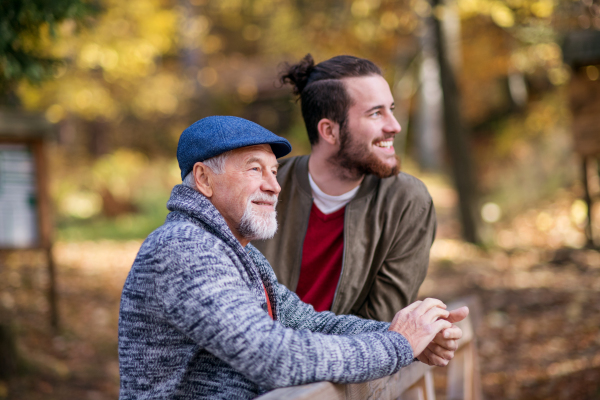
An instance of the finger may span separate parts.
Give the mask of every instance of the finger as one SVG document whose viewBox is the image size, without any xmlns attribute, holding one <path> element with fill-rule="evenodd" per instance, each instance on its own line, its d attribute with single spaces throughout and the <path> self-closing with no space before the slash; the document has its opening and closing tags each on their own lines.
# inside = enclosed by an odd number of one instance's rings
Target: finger
<svg viewBox="0 0 600 400">
<path fill-rule="evenodd" d="M 448 315 L 448 311 L 445 310 L 437 307 L 432 307 L 434 308 L 429 309 L 424 315 L 425 320 L 429 322 L 433 322 L 441 318 L 445 320 Z"/>
<path fill-rule="evenodd" d="M 418 306 L 423 302 L 419 300 L 409 305 L 400 311 L 412 311 L 418 307 Z"/>
<path fill-rule="evenodd" d="M 458 343 L 457 340 L 445 339 L 440 339 L 438 334 L 431 343 L 433 343 L 440 346 L 441 347 L 451 351 L 456 351 L 458 347 Z"/>
<path fill-rule="evenodd" d="M 456 340 L 461 338 L 463 333 L 461 329 L 457 326 L 456 325 L 452 325 L 451 327 L 440 332 L 441 339 L 447 339 L 445 340 L 454 339 Z"/>
<path fill-rule="evenodd" d="M 440 308 L 442 309 L 446 309 L 446 305 L 441 301 L 437 299 L 431 298 L 426 298 L 426 299 L 422 301 L 422 303 L 418 306 L 417 311 L 422 314 L 426 313 L 429 310 L 434 307 Z"/>
<path fill-rule="evenodd" d="M 441 330 L 449 328 L 453 325 L 447 321 L 443 319 L 438 319 L 438 320 L 432 323 L 432 325 L 433 331 L 437 333 L 438 332 L 443 331 Z"/>
<path fill-rule="evenodd" d="M 416 357 L 419 361 L 424 363 L 428 365 L 434 365 L 431 362 L 423 352 L 418 356 Z"/>
<path fill-rule="evenodd" d="M 429 366 L 430 365 L 433 365 L 443 367 L 447 365 L 449 361 L 438 356 L 432 352 L 427 348 L 422 352 L 426 355 L 426 356 L 430 362 Z"/>
<path fill-rule="evenodd" d="M 446 318 L 449 322 L 454 323 L 464 320 L 468 315 L 469 313 L 469 309 L 466 305 L 455 310 L 450 311 L 450 314 L 448 318 Z"/>
<path fill-rule="evenodd" d="M 454 357 L 454 351 L 442 347 L 432 342 L 427 347 L 428 350 L 439 357 L 445 359 L 449 361 L 450 360 Z"/>
</svg>

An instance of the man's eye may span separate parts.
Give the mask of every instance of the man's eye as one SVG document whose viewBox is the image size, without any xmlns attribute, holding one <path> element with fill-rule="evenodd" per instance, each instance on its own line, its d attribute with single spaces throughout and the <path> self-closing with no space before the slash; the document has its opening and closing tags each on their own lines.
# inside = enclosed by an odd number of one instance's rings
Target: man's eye
<svg viewBox="0 0 600 400">
<path fill-rule="evenodd" d="M 375 111 L 375 112 L 370 115 L 376 117 L 377 117 L 381 115 L 381 112 L 379 111 Z"/>
</svg>

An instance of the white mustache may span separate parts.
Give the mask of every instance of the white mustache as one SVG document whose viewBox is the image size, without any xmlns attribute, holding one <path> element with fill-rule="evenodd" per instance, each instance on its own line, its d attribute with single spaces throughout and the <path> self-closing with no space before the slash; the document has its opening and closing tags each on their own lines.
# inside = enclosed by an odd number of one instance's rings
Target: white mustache
<svg viewBox="0 0 600 400">
<path fill-rule="evenodd" d="M 248 201 L 251 202 L 268 202 L 273 203 L 273 207 L 275 208 L 277 204 L 278 200 L 278 198 L 276 195 L 272 195 L 258 191 L 250 196 Z"/>
</svg>

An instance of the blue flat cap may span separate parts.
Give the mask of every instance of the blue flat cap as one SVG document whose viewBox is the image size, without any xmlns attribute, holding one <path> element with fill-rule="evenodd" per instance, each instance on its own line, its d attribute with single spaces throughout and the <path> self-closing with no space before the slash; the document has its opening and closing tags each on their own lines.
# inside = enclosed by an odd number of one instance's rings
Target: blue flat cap
<svg viewBox="0 0 600 400">
<path fill-rule="evenodd" d="M 269 144 L 274 154 L 278 158 L 289 154 L 291 150 L 291 144 L 284 138 L 276 135 L 258 124 L 241 118 L 230 116 L 212 116 L 201 119 L 184 130 L 179 139 L 177 151 L 177 157 L 182 179 L 193 169 L 194 164 L 231 150 L 252 145 Z"/>
</svg>

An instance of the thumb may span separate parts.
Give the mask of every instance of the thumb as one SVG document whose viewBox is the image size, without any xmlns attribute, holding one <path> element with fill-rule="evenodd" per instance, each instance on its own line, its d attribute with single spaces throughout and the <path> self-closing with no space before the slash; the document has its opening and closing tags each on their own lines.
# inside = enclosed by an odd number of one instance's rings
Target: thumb
<svg viewBox="0 0 600 400">
<path fill-rule="evenodd" d="M 469 313 L 469 309 L 466 305 L 455 310 L 453 310 L 449 312 L 449 317 L 445 318 L 448 322 L 453 323 L 455 323 L 463 320 L 467 317 Z"/>
</svg>

